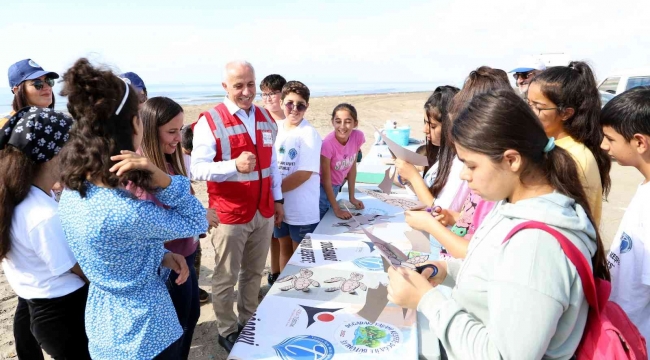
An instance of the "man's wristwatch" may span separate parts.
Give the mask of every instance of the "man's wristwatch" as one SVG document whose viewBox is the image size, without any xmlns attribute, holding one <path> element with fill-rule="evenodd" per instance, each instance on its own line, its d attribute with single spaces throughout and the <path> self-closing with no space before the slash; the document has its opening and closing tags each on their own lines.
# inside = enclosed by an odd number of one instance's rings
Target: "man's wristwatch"
<svg viewBox="0 0 650 360">
<path fill-rule="evenodd" d="M 275 200 L 275 203 L 284 204 L 284 199 L 278 199 L 280 200 Z"/>
</svg>

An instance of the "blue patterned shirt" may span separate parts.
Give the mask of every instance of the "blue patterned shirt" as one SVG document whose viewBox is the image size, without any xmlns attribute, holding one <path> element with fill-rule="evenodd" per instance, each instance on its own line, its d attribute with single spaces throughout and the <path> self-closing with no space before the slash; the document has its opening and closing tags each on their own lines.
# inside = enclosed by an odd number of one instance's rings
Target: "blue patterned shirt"
<svg viewBox="0 0 650 360">
<path fill-rule="evenodd" d="M 183 332 L 165 284 L 170 270 L 162 267 L 161 262 L 166 251 L 163 245 L 165 241 L 206 233 L 208 226 L 205 210 L 199 200 L 191 195 L 189 180 L 183 176 L 172 176 L 172 184 L 156 193 L 156 197 L 170 208 L 166 210 L 149 201 L 138 200 L 128 190 L 103 188 L 88 183 L 87 196 L 83 199 L 77 191 L 64 190 L 59 207 L 60 216 L 64 231 L 71 249 L 86 276 L 91 281 L 85 316 L 85 326 L 89 341 L 89 351 L 93 359 L 152 359 L 181 336 Z"/>
</svg>

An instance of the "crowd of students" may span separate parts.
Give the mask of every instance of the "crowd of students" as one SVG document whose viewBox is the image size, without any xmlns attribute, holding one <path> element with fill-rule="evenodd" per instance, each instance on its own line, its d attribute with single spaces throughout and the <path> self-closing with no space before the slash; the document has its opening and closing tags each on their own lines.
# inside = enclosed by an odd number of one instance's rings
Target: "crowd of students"
<svg viewBox="0 0 650 360">
<path fill-rule="evenodd" d="M 365 207 L 355 196 L 356 163 L 364 137 L 354 105 L 341 103 L 331 113 L 332 131 L 323 139 L 306 118 L 311 94 L 307 85 L 272 74 L 260 81 L 263 107 L 254 106 L 256 81 L 253 67 L 244 61 L 226 64 L 223 86 L 228 94 L 223 103 L 201 114 L 198 120 L 185 119 L 182 106 L 167 97 L 148 97 L 142 78 L 133 73 L 116 75 L 81 58 L 61 77 L 69 115 L 54 110 L 53 84 L 60 77 L 27 58 L 9 67 L 9 81 L 14 97 L 12 112 L 0 120 L 0 255 L 7 280 L 19 298 L 13 325 L 18 358 L 43 359 L 41 348 L 55 359 L 187 359 L 201 304 L 209 298 L 198 286 L 201 237 L 208 237 L 215 247 L 212 299 L 220 345 L 230 352 L 242 328 L 255 311 L 264 262 L 270 252 L 269 284 L 273 284 L 306 234 L 312 232 L 330 208 L 338 218 L 348 219 L 353 215 L 339 206 L 338 193 L 347 181 L 349 204 L 356 210 Z M 594 277 L 612 282 L 611 300 L 619 304 L 646 338 L 650 335 L 650 268 L 646 242 L 650 233 L 650 87 L 634 88 L 614 98 L 602 109 L 592 69 L 584 62 L 572 62 L 566 67 L 514 69 L 521 94 L 514 92 L 505 71 L 483 66 L 471 72 L 462 87 L 438 86 L 423 105 L 428 166 L 422 169 L 398 159 L 394 162 L 400 184 L 436 211 L 406 211 L 406 221 L 412 228 L 428 232 L 438 274 L 417 273 L 404 268 L 389 268 L 388 298 L 395 304 L 424 313 L 448 358 L 538 358 L 571 359 L 579 345 L 587 322 L 589 308 L 578 272 L 551 233 L 537 229 L 517 233 L 505 244 L 504 240 L 516 225 L 533 220 L 550 226 L 566 237 L 590 263 Z M 624 166 L 634 166 L 644 177 L 622 220 L 608 256 L 599 233 L 603 202 L 611 186 L 611 157 Z M 190 180 L 208 181 L 209 209 L 205 209 L 195 196 Z M 238 317 L 233 312 L 234 285 L 239 282 Z M 58 204 L 53 190 L 63 188 Z M 439 284 L 453 287 L 449 296 Z"/>
</svg>

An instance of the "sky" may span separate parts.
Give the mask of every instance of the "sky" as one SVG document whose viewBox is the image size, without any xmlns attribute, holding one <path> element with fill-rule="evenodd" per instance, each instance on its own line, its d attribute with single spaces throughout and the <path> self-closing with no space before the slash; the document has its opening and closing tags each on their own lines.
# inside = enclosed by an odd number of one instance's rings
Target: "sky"
<svg viewBox="0 0 650 360">
<path fill-rule="evenodd" d="M 431 1 L 339 0 L 263 1 L 163 0 L 13 1 L 6 0 L 0 6 L 4 18 L 0 25 L 0 70 L 19 60 L 30 57 L 46 69 L 62 73 L 79 57 L 87 57 L 96 63 L 108 66 L 117 72 L 135 71 L 149 84 L 220 84 L 223 66 L 231 59 L 246 59 L 254 65 L 258 80 L 271 73 L 278 73 L 289 79 L 301 80 L 306 83 L 353 83 L 426 82 L 460 84 L 471 70 L 482 64 L 511 71 L 525 55 L 545 53 L 563 53 L 571 59 L 589 61 L 600 80 L 616 70 L 650 66 L 650 0 L 531 0 L 435 0 Z"/>
</svg>

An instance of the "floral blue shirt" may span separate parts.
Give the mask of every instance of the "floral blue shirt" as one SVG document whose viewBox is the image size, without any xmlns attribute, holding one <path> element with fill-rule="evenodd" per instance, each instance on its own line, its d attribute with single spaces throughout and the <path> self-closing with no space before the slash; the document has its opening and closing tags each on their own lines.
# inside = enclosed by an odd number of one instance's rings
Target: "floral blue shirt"
<svg viewBox="0 0 650 360">
<path fill-rule="evenodd" d="M 85 316 L 85 326 L 89 341 L 89 351 L 93 359 L 152 359 L 180 337 L 183 332 L 165 284 L 170 270 L 162 267 L 161 262 L 166 251 L 163 245 L 167 240 L 194 236 L 206 232 L 208 226 L 205 210 L 199 200 L 191 195 L 189 180 L 183 176 L 172 176 L 172 184 L 156 193 L 156 197 L 170 209 L 165 209 L 149 201 L 138 200 L 128 190 L 103 188 L 89 183 L 86 197 L 82 198 L 78 192 L 69 190 L 64 191 L 60 201 L 59 209 L 62 225 L 70 247 L 85 275 L 91 281 Z"/>
</svg>

